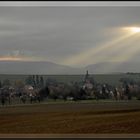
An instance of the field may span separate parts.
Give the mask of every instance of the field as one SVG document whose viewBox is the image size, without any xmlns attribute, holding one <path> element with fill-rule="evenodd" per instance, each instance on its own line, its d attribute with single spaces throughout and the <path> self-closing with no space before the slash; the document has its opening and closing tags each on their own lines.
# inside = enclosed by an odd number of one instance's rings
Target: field
<svg viewBox="0 0 140 140">
<path fill-rule="evenodd" d="M 16 105 L 10 106 L 0 107 L 0 134 L 140 134 L 140 101 L 81 101 L 77 102 L 71 101 L 66 102 L 55 102 L 57 103 L 52 102 L 39 104 L 27 105 Z"/>
<path fill-rule="evenodd" d="M 103 83 L 107 83 L 114 86 L 115 85 L 119 85 L 120 83 L 119 79 L 120 80 L 122 78 L 127 78 L 134 79 L 136 81 L 140 81 L 140 75 L 138 74 L 132 74 L 134 75 L 126 74 L 93 74 L 89 76 L 92 77 L 93 77 L 96 83 L 97 82 L 103 84 Z M 57 81 L 58 82 L 68 83 L 69 82 L 82 82 L 84 78 L 85 75 L 43 75 L 43 77 L 45 81 L 49 78 L 50 78 Z M 16 80 L 23 80 L 21 81 L 25 82 L 25 79 L 30 75 L 10 75 L 0 74 L 0 80 L 2 81 L 6 79 L 9 79 L 13 84 L 15 81 Z"/>
<path fill-rule="evenodd" d="M 73 101 L 59 101 L 59 100 L 55 102 L 51 100 L 40 104 L 36 103 L 32 105 L 29 104 L 23 105 L 17 99 L 17 102 L 2 107 L 0 103 L 0 134 L 140 134 L 140 101 L 136 100 L 128 101 L 119 101 L 103 100 L 97 101 L 93 100 L 79 101 L 75 102 Z M 103 83 L 107 83 L 113 85 L 120 85 L 119 79 L 124 77 L 131 78 L 140 81 L 140 76 L 135 74 L 136 75 L 120 74 L 108 74 L 104 75 L 90 75 L 96 82 Z M 45 81 L 48 78 L 52 78 L 59 82 L 82 82 L 84 75 L 43 75 Z M 25 81 L 28 75 L 0 75 L 0 80 L 9 79 L 13 84 L 15 80 L 21 80 Z"/>
</svg>

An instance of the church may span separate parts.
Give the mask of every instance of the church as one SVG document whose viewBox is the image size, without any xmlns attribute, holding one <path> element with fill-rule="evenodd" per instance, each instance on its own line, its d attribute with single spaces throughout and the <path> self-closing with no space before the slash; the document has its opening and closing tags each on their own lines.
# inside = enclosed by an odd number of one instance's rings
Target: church
<svg viewBox="0 0 140 140">
<path fill-rule="evenodd" d="M 89 74 L 87 69 L 86 74 L 84 78 L 84 82 L 83 89 L 93 89 L 93 83 L 91 81 L 91 76 L 90 78 Z"/>
</svg>

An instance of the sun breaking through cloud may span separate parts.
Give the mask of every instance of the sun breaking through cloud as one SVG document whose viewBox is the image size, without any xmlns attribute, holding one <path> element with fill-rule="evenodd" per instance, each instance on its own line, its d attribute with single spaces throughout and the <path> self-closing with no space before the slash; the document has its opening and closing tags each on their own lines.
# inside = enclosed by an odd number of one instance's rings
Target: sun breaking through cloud
<svg viewBox="0 0 140 140">
<path fill-rule="evenodd" d="M 74 65 L 79 65 L 87 62 L 87 64 L 89 60 L 93 60 L 90 62 L 95 63 L 101 62 L 106 60 L 105 59 L 106 57 L 109 58 L 105 55 L 107 51 L 109 52 L 115 50 L 120 50 L 118 49 L 122 50 L 121 49 L 123 50 L 123 48 L 121 44 L 122 43 L 126 43 L 131 40 L 135 37 L 136 37 L 136 33 L 138 33 L 139 29 L 140 28 L 136 28 L 135 31 L 132 32 L 130 29 L 131 29 L 130 27 L 129 30 L 126 30 L 128 31 L 124 33 L 121 37 L 117 37 L 113 39 L 111 40 L 113 41 L 108 42 L 96 47 L 90 49 L 86 51 L 80 53 L 72 57 L 66 59 L 61 63 L 65 64 Z"/>
</svg>

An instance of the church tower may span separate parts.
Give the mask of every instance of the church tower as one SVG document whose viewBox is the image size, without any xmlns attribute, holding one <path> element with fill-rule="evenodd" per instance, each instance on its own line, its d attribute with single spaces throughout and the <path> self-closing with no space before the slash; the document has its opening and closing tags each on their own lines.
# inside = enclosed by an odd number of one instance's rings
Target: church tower
<svg viewBox="0 0 140 140">
<path fill-rule="evenodd" d="M 85 81 L 85 82 L 89 80 L 89 74 L 87 69 L 86 73 L 84 81 Z"/>
</svg>

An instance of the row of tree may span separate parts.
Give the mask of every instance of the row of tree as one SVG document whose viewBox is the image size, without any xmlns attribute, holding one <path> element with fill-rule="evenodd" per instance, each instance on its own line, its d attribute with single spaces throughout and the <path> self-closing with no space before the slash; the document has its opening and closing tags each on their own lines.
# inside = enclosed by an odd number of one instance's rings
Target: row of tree
<svg viewBox="0 0 140 140">
<path fill-rule="evenodd" d="M 35 75 L 32 76 L 28 76 L 25 81 L 25 84 L 28 85 L 32 85 L 34 87 L 40 88 L 44 87 L 44 83 L 45 85 L 43 76 Z"/>
<path fill-rule="evenodd" d="M 0 81 L 0 88 L 4 87 L 8 87 L 13 86 L 17 88 L 22 88 L 26 85 L 30 85 L 37 88 L 41 88 L 45 86 L 44 80 L 43 76 L 35 75 L 31 75 L 33 76 L 29 76 L 24 80 L 26 81 L 22 80 L 18 80 L 20 79 L 10 81 L 9 79 L 6 79 L 2 81 Z"/>
</svg>

